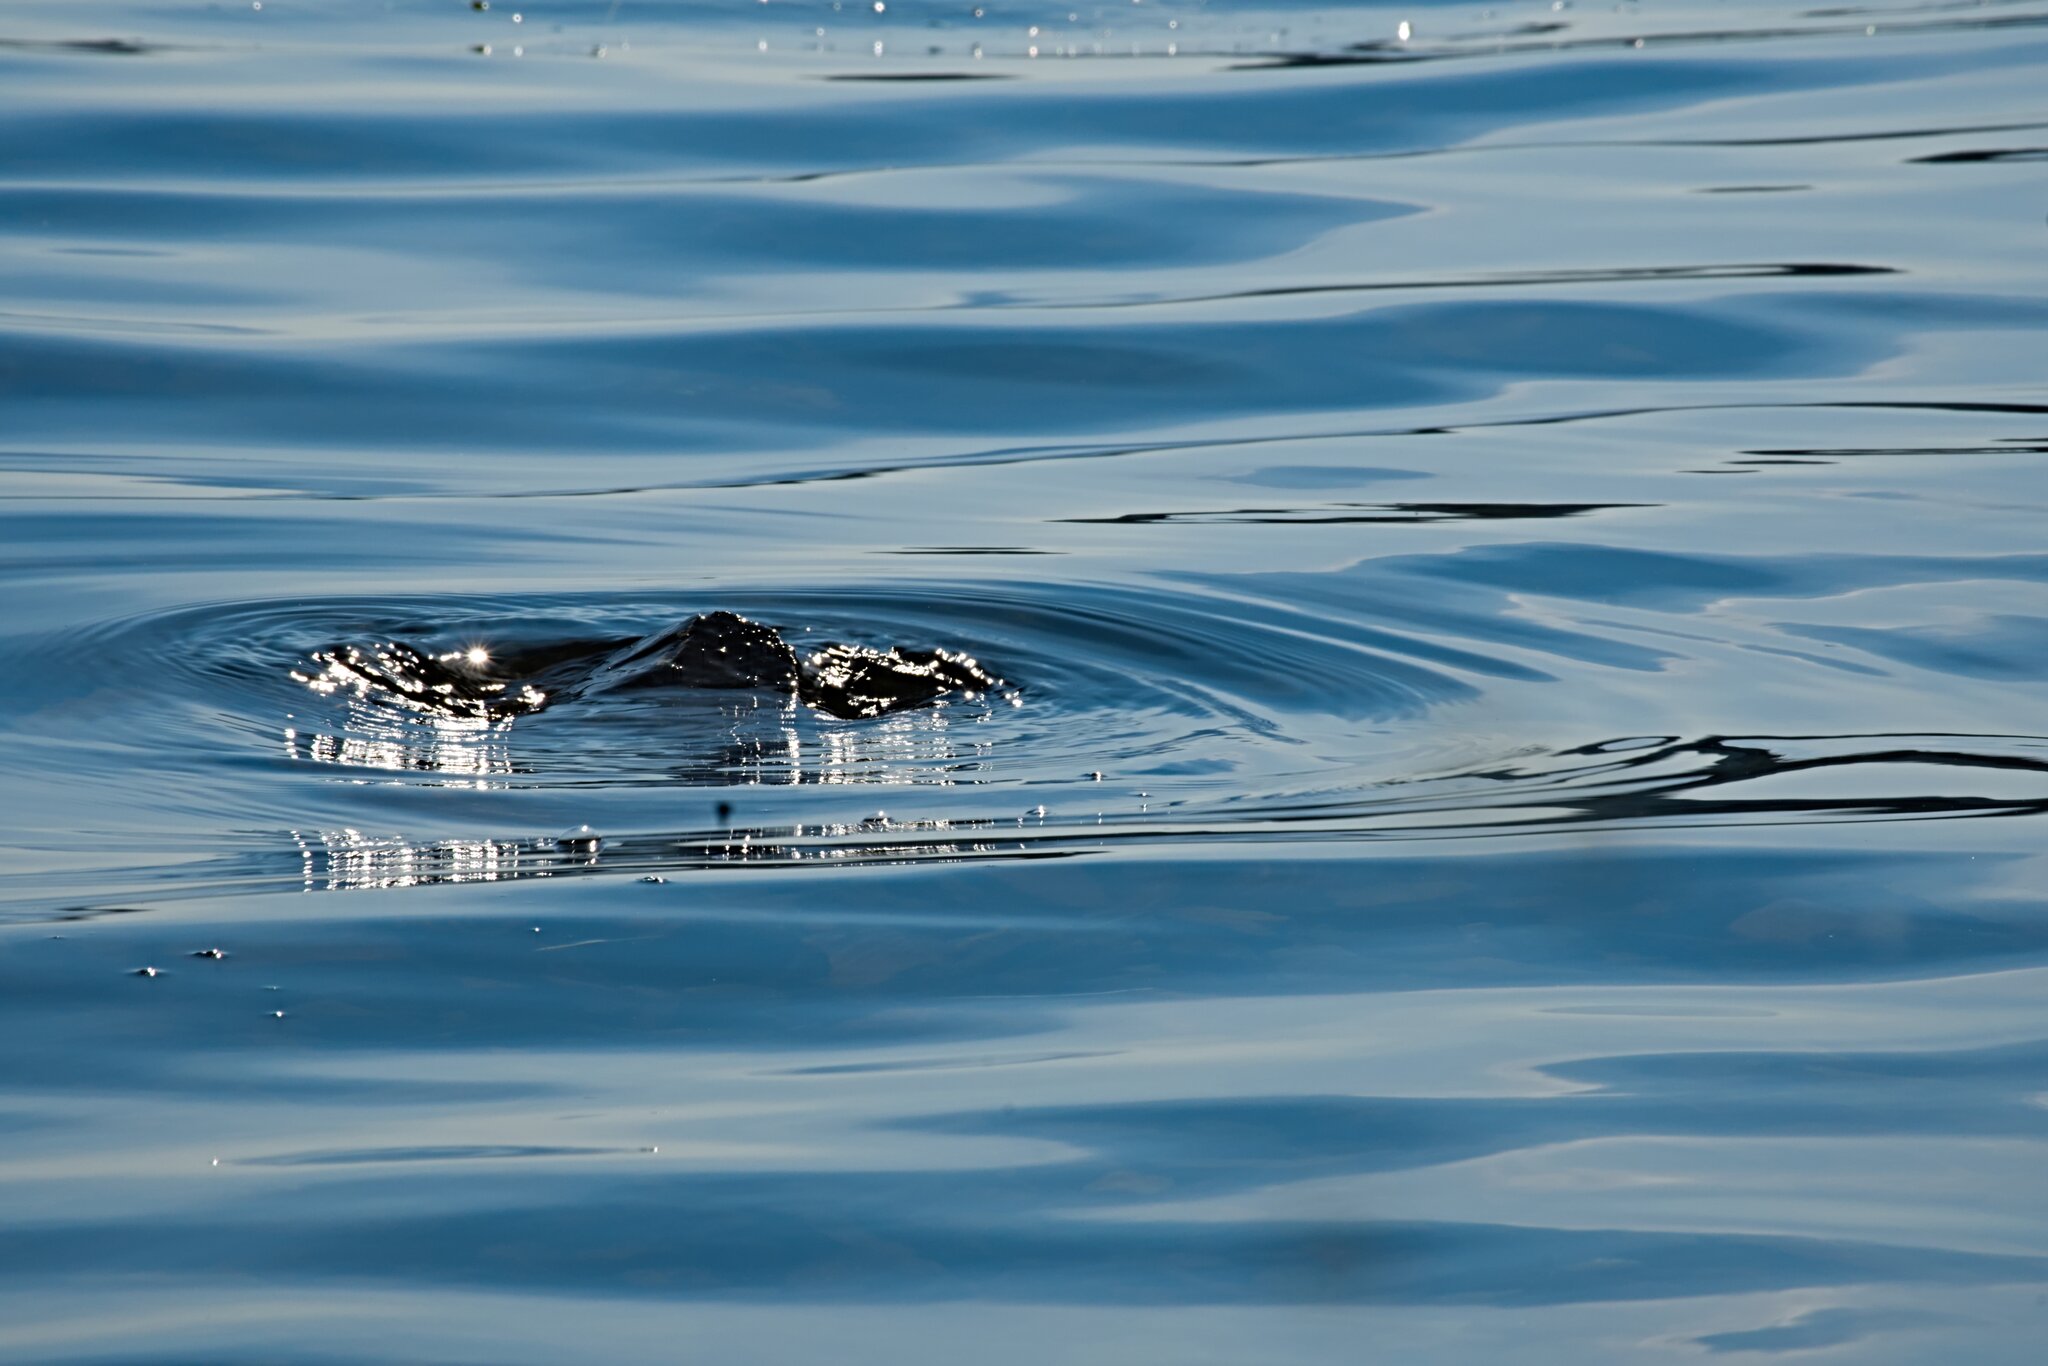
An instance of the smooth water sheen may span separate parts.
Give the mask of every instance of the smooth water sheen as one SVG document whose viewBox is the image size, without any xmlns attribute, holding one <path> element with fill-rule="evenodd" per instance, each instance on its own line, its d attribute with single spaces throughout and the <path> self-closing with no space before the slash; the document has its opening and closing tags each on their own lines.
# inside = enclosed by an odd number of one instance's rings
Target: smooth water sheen
<svg viewBox="0 0 2048 1366">
<path fill-rule="evenodd" d="M 0 1357 L 11 1363 L 1159 1363 L 1838 1361 L 2028 1363 L 2048 1340 L 2048 477 L 2048 2 L 1355 3 L 983 0 L 12 1 L 0 17 Z M 507 721 L 305 682 L 338 643 L 539 659 L 724 609 L 777 628 L 800 656 L 826 642 L 964 652 L 1010 686 L 848 721 L 769 691 L 592 690 Z"/>
</svg>

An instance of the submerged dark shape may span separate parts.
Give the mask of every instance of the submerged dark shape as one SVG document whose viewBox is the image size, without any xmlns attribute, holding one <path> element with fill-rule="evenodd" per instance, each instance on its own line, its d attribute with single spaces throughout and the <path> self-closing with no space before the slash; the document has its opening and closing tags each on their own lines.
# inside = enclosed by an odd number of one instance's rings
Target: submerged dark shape
<svg viewBox="0 0 2048 1366">
<path fill-rule="evenodd" d="M 625 645 L 600 662 L 580 691 L 591 692 L 664 686 L 715 689 L 798 690 L 803 671 L 793 650 L 775 629 L 723 611 L 691 617 L 678 625 Z"/>
<path fill-rule="evenodd" d="M 725 611 L 714 610 L 648 636 L 626 640 L 573 641 L 495 656 L 479 648 L 433 655 L 403 642 L 330 647 L 311 656 L 321 672 L 294 676 L 323 693 L 349 688 L 445 716 L 491 721 L 537 712 L 561 699 L 652 688 L 744 690 L 787 694 L 837 718 L 858 719 L 923 706 L 955 693 L 968 699 L 1004 685 L 970 656 L 944 650 L 880 649 L 847 643 L 828 644 L 802 659 L 777 629 Z"/>
<path fill-rule="evenodd" d="M 342 645 L 313 653 L 312 659 L 322 667 L 320 674 L 293 673 L 295 677 L 324 694 L 350 686 L 360 693 L 381 695 L 415 709 L 449 716 L 491 720 L 539 710 L 547 701 L 546 695 L 526 684 L 515 688 L 510 681 L 493 676 L 488 658 L 478 651 L 431 655 L 400 641 L 368 646 Z"/>
<path fill-rule="evenodd" d="M 1001 685 L 1002 681 L 987 672 L 971 657 L 942 650 L 908 650 L 897 646 L 885 652 L 855 645 L 833 644 L 806 659 L 798 689 L 799 696 L 812 705 L 842 717 L 870 716 L 927 704 L 953 691 L 972 695 Z"/>
</svg>

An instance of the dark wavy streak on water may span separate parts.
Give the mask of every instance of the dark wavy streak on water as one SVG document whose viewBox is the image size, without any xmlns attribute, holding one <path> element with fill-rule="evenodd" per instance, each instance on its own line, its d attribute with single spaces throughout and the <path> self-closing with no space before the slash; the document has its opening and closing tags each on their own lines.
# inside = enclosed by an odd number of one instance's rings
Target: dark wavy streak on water
<svg viewBox="0 0 2048 1366">
<path fill-rule="evenodd" d="M 2048 397 L 2043 390 L 2047 9 L 2037 0 L 1852 5 L 1452 3 L 591 0 L 186 6 L 21 0 L 0 12 L 0 1340 L 7 1362 L 1079 1362 L 1511 1361 L 1533 1365 L 1833 1355 L 1861 1363 L 2034 1362 L 2048 1277 L 2044 824 L 2048 811 Z M 961 651 L 1008 683 L 843 720 L 780 688 L 564 687 L 527 715 L 439 704 L 403 670 L 311 689 L 335 651 L 389 642 L 574 683 L 630 642 L 712 610 L 744 613 L 793 646 Z"/>
<path fill-rule="evenodd" d="M 1663 746 L 1652 756 L 1662 770 L 1654 780 L 1631 783 L 1602 764 L 1589 774 L 1539 770 L 1457 775 L 1420 784 L 1428 795 L 1234 804 L 1221 812 L 1177 806 L 1154 815 L 1140 799 L 1137 812 L 1086 822 L 1049 820 L 1035 809 L 1016 819 L 977 818 L 892 820 L 885 812 L 854 824 L 738 826 L 640 834 L 588 842 L 572 836 L 506 840 L 449 840 L 423 844 L 347 831 L 294 832 L 298 857 L 253 855 L 193 870 L 198 884 L 186 895 L 263 890 L 347 890 L 606 873 L 660 874 L 733 865 L 787 865 L 1021 859 L 1083 855 L 1151 844 L 1434 839 L 1532 833 L 1616 834 L 1673 827 L 2033 816 L 2048 813 L 2048 737 L 1715 737 Z M 1851 765 L 1881 768 L 1928 766 L 2031 777 L 2038 791 L 2028 796 L 1865 788 Z M 1846 770 L 1834 795 L 1785 798 L 1751 794 L 1737 784 L 1816 770 Z M 760 759 L 759 751 L 741 750 L 728 773 Z M 1503 797 L 1480 782 L 1531 787 Z M 313 740 L 306 754 L 332 762 L 323 740 Z M 101 907 L 75 907 L 68 916 L 101 915 Z"/>
</svg>

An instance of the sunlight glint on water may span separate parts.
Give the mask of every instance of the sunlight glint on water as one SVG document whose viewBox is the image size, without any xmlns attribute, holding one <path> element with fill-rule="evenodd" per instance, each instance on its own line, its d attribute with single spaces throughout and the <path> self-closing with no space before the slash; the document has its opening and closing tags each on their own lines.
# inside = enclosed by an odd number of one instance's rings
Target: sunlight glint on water
<svg viewBox="0 0 2048 1366">
<path fill-rule="evenodd" d="M 167 6 L 117 0 L 20 0 L 0 17 L 0 968 L 0 1346 L 8 1362 L 1079 1362 L 1425 1362 L 1755 1359 L 2033 1363 L 2048 1285 L 2042 818 L 2048 814 L 2045 155 L 2048 5 L 1966 5 L 1069 3 L 596 0 Z M 720 610 L 778 632 L 779 683 L 723 687 L 633 645 Z M 811 662 L 888 660 L 939 681 L 831 714 Z"/>
</svg>

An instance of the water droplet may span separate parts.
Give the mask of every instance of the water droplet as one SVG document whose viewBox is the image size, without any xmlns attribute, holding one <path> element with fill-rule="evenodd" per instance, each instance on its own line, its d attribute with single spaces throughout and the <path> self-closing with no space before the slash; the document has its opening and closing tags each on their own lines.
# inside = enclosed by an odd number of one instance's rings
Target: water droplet
<svg viewBox="0 0 2048 1366">
<path fill-rule="evenodd" d="M 224 951 L 215 947 L 198 950 L 191 953 L 191 957 L 217 960 L 224 959 L 226 955 Z"/>
<path fill-rule="evenodd" d="M 663 877 L 656 874 L 648 874 L 640 878 L 639 881 L 644 884 L 664 884 L 667 880 Z"/>
<path fill-rule="evenodd" d="M 557 838 L 557 842 L 562 847 L 580 852 L 596 853 L 601 847 L 603 842 L 600 834 L 589 825 L 580 825 L 563 832 Z"/>
<path fill-rule="evenodd" d="M 153 966 L 145 966 L 134 970 L 133 975 L 149 978 L 153 978 L 160 975 L 159 969 Z"/>
</svg>

